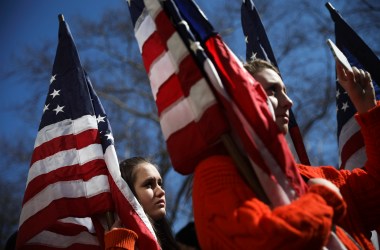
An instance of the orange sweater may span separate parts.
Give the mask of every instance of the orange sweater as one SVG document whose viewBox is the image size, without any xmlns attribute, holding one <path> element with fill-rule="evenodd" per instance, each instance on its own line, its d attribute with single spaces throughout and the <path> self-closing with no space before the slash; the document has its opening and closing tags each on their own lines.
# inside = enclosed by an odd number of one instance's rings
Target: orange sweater
<svg viewBox="0 0 380 250">
<path fill-rule="evenodd" d="M 278 207 L 272 210 L 258 199 L 245 183 L 239 175 L 230 158 L 226 156 L 212 156 L 201 162 L 197 167 L 194 174 L 193 193 L 193 205 L 195 222 L 198 239 L 203 249 L 320 249 L 327 242 L 331 229 L 334 212 L 332 207 L 326 204 L 331 204 L 324 196 L 314 192 L 308 192 L 297 200 L 288 205 Z M 379 104 L 376 108 L 365 114 L 356 117 L 362 127 L 368 160 L 365 166 L 366 170 L 358 169 L 351 171 L 337 170 L 332 167 L 314 167 L 299 165 L 300 172 L 308 178 L 321 177 L 328 179 L 338 186 L 347 204 L 347 212 L 339 224 L 346 231 L 365 249 L 373 249 L 368 233 L 380 225 L 380 156 L 378 149 L 380 141 L 380 109 Z M 340 227 L 337 227 L 337 235 L 348 249 L 357 249 L 355 245 L 347 236 Z"/>
<path fill-rule="evenodd" d="M 135 243 L 138 237 L 136 233 L 134 231 L 124 228 L 115 228 L 105 234 L 104 241 L 105 246 L 105 250 L 123 250 L 121 249 L 134 250 L 135 248 Z"/>
</svg>

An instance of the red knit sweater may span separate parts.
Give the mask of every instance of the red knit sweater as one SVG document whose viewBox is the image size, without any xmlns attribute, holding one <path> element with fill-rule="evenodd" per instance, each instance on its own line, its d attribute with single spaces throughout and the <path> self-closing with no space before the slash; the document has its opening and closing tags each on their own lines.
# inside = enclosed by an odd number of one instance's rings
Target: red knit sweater
<svg viewBox="0 0 380 250">
<path fill-rule="evenodd" d="M 334 211 L 326 197 L 315 192 L 308 192 L 297 200 L 288 205 L 278 207 L 272 210 L 258 199 L 245 183 L 239 175 L 230 158 L 226 156 L 213 156 L 200 163 L 195 170 L 193 188 L 193 205 L 195 222 L 198 239 L 203 249 L 320 249 L 328 240 L 334 215 Z M 356 117 L 362 128 L 368 160 L 365 166 L 366 170 L 358 169 L 351 171 L 337 170 L 332 167 L 314 167 L 299 165 L 300 172 L 308 178 L 321 177 L 328 179 L 338 186 L 347 204 L 347 214 L 337 223 L 346 231 L 365 249 L 374 249 L 369 239 L 369 232 L 380 225 L 380 155 L 378 149 L 380 145 L 380 107 L 379 102 L 377 107 L 365 114 Z M 337 226 L 337 235 L 348 249 L 357 249 L 341 228 Z"/>
</svg>

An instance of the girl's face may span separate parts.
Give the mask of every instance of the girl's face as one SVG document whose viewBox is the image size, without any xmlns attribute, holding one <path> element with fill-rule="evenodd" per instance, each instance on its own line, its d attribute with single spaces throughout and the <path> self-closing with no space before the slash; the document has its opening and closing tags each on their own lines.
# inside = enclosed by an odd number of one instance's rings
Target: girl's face
<svg viewBox="0 0 380 250">
<path fill-rule="evenodd" d="M 283 134 L 285 134 L 288 132 L 289 116 L 289 111 L 292 105 L 291 99 L 287 96 L 285 86 L 281 78 L 273 69 L 266 68 L 254 74 L 254 78 L 261 83 L 274 109 L 275 121 L 278 127 Z"/>
<path fill-rule="evenodd" d="M 150 217 L 155 221 L 160 219 L 164 217 L 166 213 L 166 210 L 165 192 L 162 187 L 162 179 L 156 167 L 149 163 L 140 163 L 134 171 L 135 178 L 134 187 L 136 194 L 137 198 L 142 206 L 146 214 Z"/>
</svg>

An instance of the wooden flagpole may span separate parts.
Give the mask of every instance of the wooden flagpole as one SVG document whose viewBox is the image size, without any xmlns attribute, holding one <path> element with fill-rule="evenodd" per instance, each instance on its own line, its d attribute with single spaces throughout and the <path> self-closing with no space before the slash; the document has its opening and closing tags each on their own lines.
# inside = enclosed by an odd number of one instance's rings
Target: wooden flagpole
<svg viewBox="0 0 380 250">
<path fill-rule="evenodd" d="M 234 162 L 241 176 L 249 187 L 251 188 L 257 197 L 259 199 L 266 204 L 271 207 L 271 203 L 261 185 L 258 178 L 253 169 L 250 165 L 247 158 L 243 156 L 241 152 L 239 151 L 237 146 L 229 134 L 225 134 L 221 136 L 221 138 L 223 143 L 228 151 Z"/>
</svg>

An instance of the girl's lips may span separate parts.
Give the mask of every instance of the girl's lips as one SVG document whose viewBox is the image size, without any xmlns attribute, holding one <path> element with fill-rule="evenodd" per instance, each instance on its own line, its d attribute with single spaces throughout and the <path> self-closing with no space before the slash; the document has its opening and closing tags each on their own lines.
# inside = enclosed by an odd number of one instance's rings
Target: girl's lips
<svg viewBox="0 0 380 250">
<path fill-rule="evenodd" d="M 289 117 L 286 115 L 277 115 L 276 117 L 278 118 L 276 119 L 281 118 L 287 123 L 289 122 Z"/>
<path fill-rule="evenodd" d="M 165 200 L 162 199 L 157 202 L 155 203 L 158 205 L 164 205 L 164 207 L 166 203 Z"/>
</svg>

